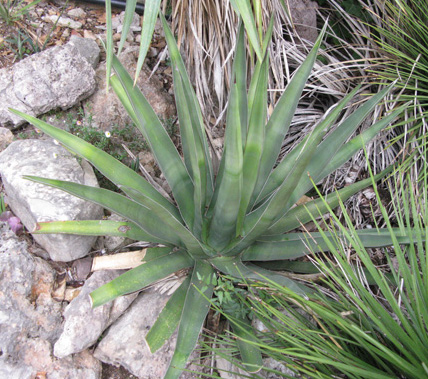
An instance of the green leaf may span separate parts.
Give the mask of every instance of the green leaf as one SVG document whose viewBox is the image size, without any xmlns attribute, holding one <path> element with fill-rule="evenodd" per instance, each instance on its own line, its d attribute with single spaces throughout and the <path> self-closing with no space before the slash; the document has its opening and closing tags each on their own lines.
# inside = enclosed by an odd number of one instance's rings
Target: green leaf
<svg viewBox="0 0 428 379">
<path fill-rule="evenodd" d="M 107 220 L 82 220 L 80 221 L 63 221 L 41 222 L 37 223 L 35 230 L 30 233 L 35 234 L 50 234 L 54 233 L 98 236 L 102 236 L 106 235 L 111 236 L 124 237 L 140 241 L 149 241 L 153 236 L 145 232 L 132 222 L 122 222 Z"/>
<path fill-rule="evenodd" d="M 329 194 L 324 198 L 318 198 L 305 204 L 299 205 L 293 208 L 262 234 L 265 235 L 269 235 L 282 234 L 301 226 L 311 221 L 314 216 L 328 212 L 329 208 L 333 209 L 337 207 L 341 201 L 345 201 L 354 194 L 373 184 L 372 178 L 368 178 L 348 186 L 334 193 Z M 389 167 L 374 177 L 374 180 L 377 181 L 384 177 L 388 174 L 392 172 L 393 168 Z"/>
<path fill-rule="evenodd" d="M 343 124 L 330 135 L 326 139 L 317 149 L 316 156 L 321 158 L 313 161 L 308 167 L 308 171 L 311 176 L 302 177 L 296 188 L 294 193 L 290 200 L 289 206 L 293 204 L 306 192 L 313 187 L 311 180 L 317 183 L 331 173 L 342 166 L 346 162 L 358 151 L 362 148 L 383 129 L 396 119 L 399 114 L 404 110 L 407 105 L 405 105 L 387 115 L 373 125 L 358 136 L 343 145 L 342 144 L 338 150 L 336 145 L 342 143 L 351 133 L 346 130 L 348 126 L 358 124 L 354 118 L 352 124 L 345 120 Z M 344 126 L 345 132 L 341 137 L 340 128 Z M 330 150 L 335 153 L 330 156 L 325 152 Z M 364 120 L 361 118 L 360 123 Z M 385 94 L 385 90 L 381 93 Z M 363 117 L 365 112 L 362 112 Z"/>
<path fill-rule="evenodd" d="M 246 250 L 242 256 L 242 260 L 247 261 L 266 261 L 298 258 L 310 254 L 329 250 L 329 246 L 326 240 L 335 241 L 342 238 L 344 244 L 348 243 L 343 234 L 339 231 L 336 233 L 326 232 L 322 234 L 318 232 L 304 233 L 289 233 L 279 236 L 269 236 L 261 237 Z M 365 248 L 392 246 L 393 242 L 390 231 L 386 229 L 365 229 L 354 231 Z M 408 244 L 414 241 L 405 233 L 401 232 L 399 228 L 393 228 L 392 230 L 396 236 L 399 244 Z"/>
<path fill-rule="evenodd" d="M 224 169 L 211 221 L 208 239 L 208 244 L 218 251 L 224 248 L 236 234 L 236 221 L 238 213 L 242 190 L 243 178 L 242 179 L 243 156 L 240 121 L 237 84 L 233 84 L 231 91 L 227 116 L 227 123 L 225 140 L 224 159 Z"/>
<path fill-rule="evenodd" d="M 153 242 L 171 244 L 178 246 L 183 246 L 183 243 L 174 232 L 163 223 L 149 208 L 142 206 L 135 202 L 117 193 L 101 188 L 87 186 L 75 183 L 32 176 L 24 176 L 24 178 L 56 188 L 58 188 L 73 195 L 100 205 L 105 208 L 124 217 L 133 222 L 145 232 L 151 236 L 149 242 Z"/>
<path fill-rule="evenodd" d="M 280 186 L 284 181 L 295 161 L 307 144 L 308 136 L 301 141 L 298 146 L 291 151 L 270 174 L 261 192 L 255 202 L 256 203 L 264 199 Z M 325 126 L 325 128 L 329 128 L 337 119 L 342 111 L 361 87 L 359 86 L 342 99 L 333 110 L 326 115 L 319 123 Z M 320 150 L 320 146 L 318 146 L 315 154 L 317 158 L 308 164 L 308 168 L 321 158 L 319 153 L 325 154 L 329 150 Z M 335 148 L 340 148 L 340 145 L 335 145 L 329 159 L 331 159 Z M 324 163 L 323 167 L 327 163 Z"/>
<path fill-rule="evenodd" d="M 125 43 L 130 29 L 134 14 L 137 2 L 137 0 L 127 0 L 126 3 L 125 12 L 122 31 L 120 42 L 117 55 L 120 55 L 121 52 Z M 146 4 L 151 2 L 153 0 L 146 0 Z M 145 5 L 145 9 L 147 9 L 147 5 Z M 150 38 L 151 40 L 151 36 L 150 34 Z M 137 74 L 136 77 L 138 76 Z"/>
<path fill-rule="evenodd" d="M 175 350 L 168 369 L 165 375 L 164 379 L 178 379 L 184 369 L 189 358 L 197 343 L 205 319 L 210 307 L 210 301 L 213 291 L 213 287 L 210 283 L 208 286 L 210 276 L 214 273 L 214 269 L 209 263 L 202 261 L 197 261 L 194 267 L 190 285 L 187 292 L 184 307 L 182 313 Z M 205 291 L 201 291 L 202 287 L 205 287 Z"/>
<path fill-rule="evenodd" d="M 244 317 L 237 319 L 234 317 L 229 319 L 230 324 L 231 322 L 232 329 L 236 337 L 237 337 L 236 342 L 240 352 L 241 358 L 246 370 L 250 373 L 255 373 L 259 371 L 263 366 L 262 354 L 258 346 L 257 347 L 258 340 L 255 336 L 255 332 L 252 326 L 250 321 L 244 316 Z"/>
<path fill-rule="evenodd" d="M 199 135 L 199 141 L 201 141 L 204 149 L 207 179 L 206 198 L 206 205 L 208 205 L 210 199 L 214 188 L 214 176 L 210 152 L 208 146 L 202 114 L 196 95 L 189 78 L 183 61 L 174 37 L 162 13 L 160 13 L 160 18 L 162 22 L 166 40 L 167 43 L 173 69 L 173 77 L 175 82 L 179 72 L 186 97 L 187 105 L 192 122 L 192 126 L 194 133 Z"/>
<path fill-rule="evenodd" d="M 245 147 L 243 159 L 243 189 L 237 223 L 237 234 L 240 235 L 252 194 L 256 184 L 259 170 L 260 160 L 262 155 L 265 135 L 264 127 L 267 115 L 267 93 L 268 71 L 268 65 L 269 61 L 268 56 L 266 56 L 261 67 L 259 78 L 256 89 L 258 95 L 255 99 L 250 112 L 247 141 Z"/>
<path fill-rule="evenodd" d="M 139 55 L 138 59 L 137 64 L 134 83 L 136 82 L 142 67 L 148 50 L 153 36 L 154 31 L 157 18 L 160 8 L 161 0 L 145 0 L 144 5 L 144 19 L 142 27 L 140 47 Z M 125 7 L 128 8 L 128 2 Z"/>
<path fill-rule="evenodd" d="M 341 147 L 341 148 L 332 159 L 317 176 L 315 175 L 314 179 L 319 180 L 343 165 L 347 161 L 358 151 L 365 147 L 368 142 L 378 135 L 380 131 L 386 127 L 398 117 L 409 104 L 405 104 L 398 108 L 374 124 L 358 136 L 352 139 Z"/>
<path fill-rule="evenodd" d="M 166 227 L 177 235 L 184 244 L 190 255 L 195 258 L 205 258 L 208 256 L 203 253 L 203 248 L 201 244 L 191 232 L 177 219 L 167 210 L 139 192 L 131 188 L 124 187 L 123 190 L 133 197 L 136 202 L 147 208 L 161 220 L 162 220 Z"/>
<path fill-rule="evenodd" d="M 98 307 L 120 296 L 134 292 L 139 291 L 145 287 L 174 273 L 175 272 L 185 268 L 191 267 L 194 263 L 187 253 L 182 251 L 178 251 L 152 260 L 126 272 L 117 278 L 95 290 L 90 294 L 93 307 Z"/>
<path fill-rule="evenodd" d="M 255 52 L 259 60 L 262 61 L 263 59 L 263 55 L 261 47 L 261 43 L 259 38 L 250 0 L 231 0 L 231 3 L 235 10 L 241 17 L 245 25 L 248 37 Z"/>
<path fill-rule="evenodd" d="M 327 25 L 326 23 L 315 43 L 314 46 L 287 86 L 276 106 L 266 126 L 265 141 L 260 166 L 258 180 L 254 192 L 255 198 L 260 193 L 269 175 L 277 160 L 285 135 L 289 128 L 300 98 L 302 91 L 311 72 L 317 56 L 318 50 L 324 36 Z"/>
<path fill-rule="evenodd" d="M 251 244 L 258 236 L 262 234 L 271 226 L 281 218 L 287 212 L 290 207 L 285 207 L 289 200 L 295 189 L 295 183 L 297 183 L 305 172 L 308 165 L 314 155 L 317 146 L 323 136 L 327 131 L 324 124 L 320 122 L 315 128 L 309 136 L 304 147 L 301 151 L 299 155 L 290 168 L 289 172 L 280 186 L 262 205 L 247 216 L 244 223 L 244 229 L 243 238 L 237 241 L 233 241 L 228 247 L 224 253 L 226 255 L 230 255 L 238 253 Z"/>
<path fill-rule="evenodd" d="M 257 95 L 256 88 L 259 81 L 260 69 L 262 64 L 264 60 L 257 60 L 256 65 L 252 74 L 252 75 L 248 92 L 248 109 L 252 109 L 252 105 Z M 265 57 L 267 53 L 267 49 L 271 41 L 273 29 L 274 22 L 274 18 L 272 17 L 267 30 L 263 43 L 263 56 Z"/>
<path fill-rule="evenodd" d="M 179 324 L 182 311 L 190 283 L 190 276 L 189 274 L 180 286 L 170 298 L 146 336 L 146 341 L 152 354 L 162 347 L 167 340 L 169 339 L 176 329 Z"/>
<path fill-rule="evenodd" d="M 193 190 L 193 184 L 185 166 L 179 154 L 169 136 L 153 110 L 141 92 L 133 83 L 131 78 L 118 59 L 114 56 L 113 61 L 113 67 L 132 106 L 135 116 L 138 121 L 137 126 L 142 133 L 149 145 L 151 150 L 171 189 L 180 211 L 184 220 L 191 230 L 193 229 L 194 217 Z"/>
<path fill-rule="evenodd" d="M 105 176 L 118 186 L 127 186 L 135 189 L 143 193 L 166 208 L 179 219 L 180 215 L 176 207 L 167 200 L 143 178 L 134 171 L 111 156 L 107 153 L 95 147 L 89 143 L 67 132 L 52 126 L 36 118 L 16 110 L 10 109 L 11 112 L 21 117 L 64 145 L 66 147 L 80 156 L 86 159 L 100 171 Z"/>
<path fill-rule="evenodd" d="M 247 138 L 248 116 L 247 84 L 247 70 L 245 37 L 244 32 L 244 27 L 241 19 L 238 28 L 237 42 L 236 45 L 234 62 L 233 63 L 231 84 L 236 83 L 237 87 L 237 91 L 241 129 L 242 145 L 244 149 Z"/>
<path fill-rule="evenodd" d="M 178 71 L 174 73 L 174 88 L 176 96 L 176 100 L 179 119 L 182 147 L 186 166 L 192 178 L 194 186 L 194 195 L 195 219 L 193 231 L 200 239 L 202 228 L 202 215 L 205 211 L 206 200 L 207 180 L 206 165 L 203 144 L 193 127 L 189 108 L 180 73 Z"/>
</svg>

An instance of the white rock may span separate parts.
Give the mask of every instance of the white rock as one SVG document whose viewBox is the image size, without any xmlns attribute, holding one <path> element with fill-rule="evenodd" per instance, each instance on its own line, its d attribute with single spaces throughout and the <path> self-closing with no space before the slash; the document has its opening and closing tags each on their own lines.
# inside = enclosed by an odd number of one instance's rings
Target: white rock
<svg viewBox="0 0 428 379">
<path fill-rule="evenodd" d="M 72 44 L 67 45 L 54 47 L 33 55 L 22 60 L 11 67 L 0 70 L 0 126 L 12 125 L 18 126 L 24 123 L 23 119 L 9 112 L 9 107 L 36 116 L 57 108 L 68 109 L 93 93 L 96 87 L 95 72 L 91 66 Z"/>
<path fill-rule="evenodd" d="M 83 25 L 81 22 L 75 21 L 73 19 L 66 17 L 62 17 L 55 15 L 49 15 L 44 17 L 43 16 L 43 20 L 47 22 L 50 22 L 54 24 L 57 22 L 57 25 L 61 27 L 68 27 L 74 29 L 81 29 Z"/>
<path fill-rule="evenodd" d="M 87 350 L 72 357 L 61 360 L 56 359 L 52 354 L 52 344 L 57 338 L 61 331 L 62 317 L 62 304 L 53 300 L 51 293 L 53 288 L 55 271 L 44 261 L 30 254 L 26 243 L 18 238 L 5 223 L 0 223 L 0 352 L 0 378 L 15 379 L 34 379 L 37 373 L 44 372 L 47 378 L 54 379 L 72 378 L 77 379 L 99 379 L 101 375 L 101 365 Z"/>
<path fill-rule="evenodd" d="M 88 38 L 84 38 L 74 35 L 70 39 L 69 44 L 73 45 L 79 52 L 91 65 L 95 69 L 98 65 L 100 53 L 100 49 L 97 43 L 92 39 Z"/>
<path fill-rule="evenodd" d="M 100 219 L 103 214 L 102 208 L 97 205 L 82 200 L 63 191 L 23 179 L 22 175 L 33 175 L 69 181 L 92 186 L 98 186 L 97 181 L 92 169 L 86 161 L 82 161 L 82 166 L 67 150 L 50 140 L 22 140 L 13 142 L 7 149 L 0 154 L 0 170 L 8 199 L 8 203 L 16 216 L 18 216 L 29 231 L 34 230 L 37 222 L 94 219 Z M 48 252 L 51 259 L 57 261 L 71 261 L 87 255 L 96 238 L 86 236 L 51 234 L 44 235 L 34 235 L 34 239 Z"/>
<path fill-rule="evenodd" d="M 61 358 L 80 352 L 95 344 L 105 329 L 119 317 L 128 307 L 138 294 L 132 294 L 118 298 L 97 308 L 93 308 L 91 303 L 89 294 L 95 289 L 119 276 L 123 271 L 113 270 L 111 271 L 97 271 L 86 281 L 79 294 L 67 307 L 64 313 L 65 320 L 63 332 L 54 347 L 54 353 L 56 357 Z"/>
<path fill-rule="evenodd" d="M 117 320 L 108 330 L 95 351 L 94 356 L 104 362 L 116 366 L 120 365 L 139 378 L 150 379 L 163 378 L 173 353 L 176 341 L 177 332 L 156 352 L 152 354 L 149 349 L 145 341 L 145 337 L 151 327 L 168 300 L 169 296 L 160 294 L 153 290 L 147 290 L 141 293 L 124 315 Z M 187 379 L 199 377 L 189 372 L 183 372 L 180 379 Z M 188 363 L 187 369 L 198 371 L 202 368 Z M 197 359 L 197 350 L 191 355 L 191 360 Z"/>
<path fill-rule="evenodd" d="M 0 127 L 0 152 L 2 151 L 12 142 L 14 138 L 13 134 L 9 129 L 2 127 Z"/>
<path fill-rule="evenodd" d="M 81 18 L 85 18 L 86 14 L 86 13 L 83 9 L 79 8 L 74 8 L 67 12 L 68 17 L 69 16 L 77 19 Z"/>
</svg>

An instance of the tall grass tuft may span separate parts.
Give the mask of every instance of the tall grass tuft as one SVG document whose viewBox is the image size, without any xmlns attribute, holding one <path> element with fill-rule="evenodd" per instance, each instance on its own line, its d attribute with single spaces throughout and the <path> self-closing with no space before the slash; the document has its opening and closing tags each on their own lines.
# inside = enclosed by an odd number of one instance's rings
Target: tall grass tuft
<svg viewBox="0 0 428 379">
<path fill-rule="evenodd" d="M 329 241 L 329 252 L 321 256 L 311 256 L 312 274 L 300 277 L 320 283 L 308 299 L 272 282 L 262 287 L 252 287 L 251 296 L 237 299 L 252 312 L 255 318 L 262 320 L 262 327 L 254 343 L 263 351 L 264 355 L 282 363 L 296 375 L 312 378 L 428 378 L 428 259 L 426 241 L 427 233 L 428 189 L 426 176 L 419 184 L 415 184 L 407 173 L 404 180 L 396 180 L 390 191 L 395 218 L 390 218 L 379 194 L 374 186 L 379 205 L 394 243 L 393 247 L 382 249 L 383 261 L 378 264 L 373 263 L 373 251 L 363 247 L 361 240 L 356 234 L 350 218 L 345 215 L 345 223 L 340 223 L 338 218 L 331 212 L 332 225 L 328 228 L 339 236 L 335 242 Z M 243 369 L 236 346 L 239 337 L 231 333 L 215 343 L 203 346 L 210 352 L 221 355 L 223 359 L 234 363 L 236 371 Z M 401 244 L 402 236 L 406 231 L 413 241 L 405 246 Z M 227 354 L 220 353 L 225 346 L 229 349 Z M 326 232 L 317 224 L 321 233 Z M 262 378 L 254 374 L 251 378 Z"/>
</svg>

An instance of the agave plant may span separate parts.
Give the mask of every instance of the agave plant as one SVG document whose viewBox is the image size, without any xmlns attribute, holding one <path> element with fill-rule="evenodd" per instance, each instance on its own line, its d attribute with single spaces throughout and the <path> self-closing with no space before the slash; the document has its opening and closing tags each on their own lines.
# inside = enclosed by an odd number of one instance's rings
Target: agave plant
<svg viewBox="0 0 428 379">
<path fill-rule="evenodd" d="M 267 32 L 262 45 L 263 59 L 258 60 L 247 92 L 247 77 L 245 35 L 242 23 L 238 31 L 226 125 L 224 149 L 218 172 L 214 171 L 200 109 L 173 35 L 161 14 L 171 59 L 183 154 L 182 158 L 158 118 L 117 57 L 113 57 L 112 66 L 115 73 L 110 79 L 113 88 L 139 130 L 147 141 L 170 187 L 173 199 L 165 198 L 141 176 L 109 155 L 75 136 L 19 111 L 13 111 L 89 162 L 121 189 L 121 193 L 74 183 L 31 176 L 26 179 L 54 187 L 95 203 L 126 218 L 127 223 L 104 220 L 39 223 L 36 233 L 65 233 L 89 235 L 114 235 L 164 245 L 162 250 L 153 250 L 150 259 L 91 293 L 93 305 L 97 307 L 120 296 L 137 291 L 182 269 L 189 269 L 188 277 L 171 297 L 146 338 L 151 351 L 157 351 L 178 327 L 176 347 L 165 378 L 178 378 L 195 346 L 209 308 L 216 276 L 220 273 L 253 281 L 272 280 L 304 296 L 309 288 L 280 274 L 260 267 L 257 262 L 295 259 L 308 253 L 307 243 L 303 234 L 291 231 L 312 219 L 307 210 L 324 212 L 328 207 L 336 207 L 340 198 L 345 199 L 372 183 L 369 179 L 351 185 L 327 197 L 327 201 L 316 199 L 304 205 L 293 206 L 312 186 L 344 163 L 395 118 L 400 109 L 383 118 L 357 137 L 347 141 L 365 117 L 391 88 L 384 88 L 331 130 L 356 91 L 349 94 L 321 119 L 312 132 L 277 165 L 282 142 L 290 124 L 304 86 L 314 64 L 324 33 L 324 28 L 311 51 L 288 85 L 272 114 L 267 118 L 267 77 L 269 65 L 268 47 L 272 26 Z M 241 355 L 249 372 L 256 372 L 263 366 L 260 350 L 244 342 L 240 343 Z M 388 231 L 364 231 L 358 232 L 367 247 L 392 243 Z M 315 248 L 323 249 L 323 238 L 315 236 L 309 243 Z M 249 321 L 243 317 L 244 332 L 252 329 Z M 386 171 L 376 176 L 379 180 Z"/>
</svg>

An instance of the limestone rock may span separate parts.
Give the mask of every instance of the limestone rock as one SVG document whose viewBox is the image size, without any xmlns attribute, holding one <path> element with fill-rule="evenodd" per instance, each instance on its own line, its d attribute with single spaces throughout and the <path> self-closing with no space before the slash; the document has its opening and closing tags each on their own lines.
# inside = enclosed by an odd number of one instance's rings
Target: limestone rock
<svg viewBox="0 0 428 379">
<path fill-rule="evenodd" d="M 22 175 L 33 175 L 79 183 L 92 186 L 98 186 L 97 181 L 92 169 L 86 161 L 81 161 L 81 165 L 67 150 L 50 140 L 23 140 L 13 142 L 7 149 L 0 154 L 0 170 L 7 195 L 8 203 L 16 216 L 20 218 L 22 222 L 29 231 L 33 231 L 38 221 L 54 221 L 100 219 L 103 214 L 102 208 L 97 205 L 82 200 L 63 191 L 23 179 Z M 96 238 L 86 236 L 51 234 L 44 235 L 34 235 L 34 239 L 48 252 L 51 259 L 55 261 L 71 261 L 87 255 Z"/>
<path fill-rule="evenodd" d="M 67 12 L 67 15 L 73 18 L 78 19 L 82 19 L 86 17 L 86 12 L 81 8 L 73 8 Z"/>
<path fill-rule="evenodd" d="M 0 370 L 0 377 L 11 379 L 34 379 L 38 373 L 43 373 L 50 378 L 64 378 L 99 379 L 101 375 L 101 364 L 86 351 L 69 359 L 59 360 L 52 356 L 52 345 L 61 332 L 62 320 L 62 305 L 52 299 L 51 294 L 53 287 L 55 274 L 51 267 L 41 259 L 28 253 L 26 243 L 18 239 L 5 223 L 0 223 Z"/>
<path fill-rule="evenodd" d="M 2 127 L 0 127 L 0 152 L 2 151 L 12 142 L 14 138 L 13 134 L 9 129 Z"/>
<path fill-rule="evenodd" d="M 93 125 L 103 130 L 111 130 L 112 125 L 123 125 L 133 123 L 111 87 L 106 95 L 106 68 L 105 64 L 100 64 L 96 72 L 97 84 L 98 90 L 84 104 L 86 114 L 92 116 Z M 176 112 L 173 98 L 164 90 L 161 82 L 154 77 L 150 78 L 150 72 L 145 65 L 142 70 L 137 81 L 137 85 L 153 108 L 156 114 L 162 119 L 168 119 L 174 116 Z M 124 51 L 120 56 L 120 60 L 132 77 L 134 76 L 135 72 L 138 54 L 138 46 Z"/>
<path fill-rule="evenodd" d="M 64 313 L 65 320 L 63 332 L 54 347 L 54 353 L 56 357 L 62 358 L 78 352 L 82 351 L 96 343 L 104 330 L 120 316 L 136 298 L 137 294 L 132 294 L 120 297 L 112 301 L 94 309 L 91 303 L 89 294 L 94 290 L 117 277 L 122 272 L 117 270 L 110 271 L 97 271 L 86 281 L 79 294 L 67 307 Z"/>
<path fill-rule="evenodd" d="M 69 44 L 73 45 L 79 52 L 88 62 L 95 69 L 98 64 L 100 56 L 100 49 L 98 45 L 94 40 L 87 38 L 83 38 L 76 35 L 72 35 L 70 39 Z"/>
<path fill-rule="evenodd" d="M 13 108 L 32 115 L 36 116 L 57 108 L 67 109 L 91 95 L 95 89 L 95 73 L 92 67 L 73 45 L 69 43 L 63 46 L 57 46 L 25 58 L 11 67 L 0 70 L 0 126 L 7 126 L 11 125 L 15 127 L 24 123 L 21 118 L 10 113 L 8 108 Z"/>
<path fill-rule="evenodd" d="M 45 21 L 50 22 L 53 24 L 57 23 L 58 26 L 63 27 L 67 27 L 73 29 L 81 29 L 83 25 L 82 24 L 81 22 L 75 21 L 73 19 L 66 17 L 62 17 L 55 15 L 47 15 L 49 16 L 44 16 L 43 19 Z"/>
<path fill-rule="evenodd" d="M 168 300 L 170 296 L 162 295 L 153 290 L 145 290 L 138 297 L 124 315 L 117 320 L 109 329 L 104 337 L 99 344 L 94 353 L 95 357 L 106 363 L 118 366 L 120 365 L 137 377 L 147 379 L 157 379 L 163 377 L 173 354 L 177 336 L 177 332 L 174 333 L 170 340 L 165 343 L 163 347 L 153 354 L 150 352 L 144 338 Z M 185 371 L 179 378 L 184 379 L 196 378 L 200 376 Z M 202 368 L 194 366 L 190 363 L 187 368 L 195 371 Z M 197 355 L 195 351 L 191 358 L 195 359 Z"/>
</svg>

